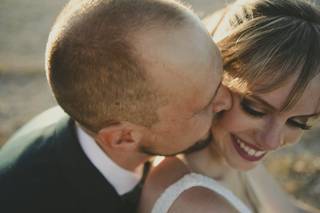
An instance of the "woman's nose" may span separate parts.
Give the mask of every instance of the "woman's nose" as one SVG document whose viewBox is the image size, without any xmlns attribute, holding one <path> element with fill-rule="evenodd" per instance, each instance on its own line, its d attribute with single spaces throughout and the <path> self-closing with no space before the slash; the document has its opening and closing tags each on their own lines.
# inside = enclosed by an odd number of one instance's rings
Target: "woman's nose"
<svg viewBox="0 0 320 213">
<path fill-rule="evenodd" d="M 259 132 L 258 142 L 261 147 L 267 150 L 275 150 L 282 146 L 284 143 L 283 131 L 281 127 L 278 125 L 270 125 L 270 126 L 265 128 Z"/>
</svg>

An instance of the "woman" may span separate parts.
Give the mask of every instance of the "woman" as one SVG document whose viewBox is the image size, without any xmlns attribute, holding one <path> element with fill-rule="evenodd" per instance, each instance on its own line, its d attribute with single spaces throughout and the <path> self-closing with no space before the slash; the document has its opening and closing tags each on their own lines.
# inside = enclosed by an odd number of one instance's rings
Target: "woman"
<svg viewBox="0 0 320 213">
<path fill-rule="evenodd" d="M 215 28 L 214 39 L 220 47 L 224 61 L 224 77 L 223 84 L 229 88 L 232 95 L 233 105 L 231 109 L 217 115 L 212 128 L 212 132 L 214 139 L 208 147 L 200 151 L 166 159 L 152 171 L 147 180 L 143 192 L 140 211 L 147 212 L 298 212 L 284 193 L 280 190 L 269 176 L 260 163 L 267 154 L 288 145 L 298 142 L 304 132 L 313 127 L 319 116 L 320 110 L 320 11 L 319 4 L 311 3 L 305 0 L 249 0 L 236 2 L 218 14 L 224 17 L 218 20 Z"/>
</svg>

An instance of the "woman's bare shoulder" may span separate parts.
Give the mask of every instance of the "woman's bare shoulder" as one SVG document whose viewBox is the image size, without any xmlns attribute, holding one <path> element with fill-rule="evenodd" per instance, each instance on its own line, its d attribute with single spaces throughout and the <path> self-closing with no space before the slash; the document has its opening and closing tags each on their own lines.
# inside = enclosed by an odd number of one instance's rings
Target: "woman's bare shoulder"
<svg viewBox="0 0 320 213">
<path fill-rule="evenodd" d="M 150 213 L 156 201 L 164 191 L 166 189 L 189 172 L 185 165 L 182 162 L 182 161 L 175 157 L 171 157 L 165 159 L 157 166 L 151 171 L 146 180 L 143 190 L 140 204 L 139 213 Z M 183 192 L 173 204 L 170 208 L 169 212 L 186 212 L 184 213 L 193 212 L 232 212 L 238 212 L 221 196 L 213 191 L 200 186 L 196 186 L 189 189 Z"/>
<path fill-rule="evenodd" d="M 167 188 L 172 184 L 188 173 L 188 171 L 184 164 L 178 158 L 174 157 L 166 157 L 160 164 L 153 168 L 146 179 L 143 189 L 140 204 L 139 212 L 143 213 L 146 212 L 150 212 L 154 204 L 166 188 Z"/>
<path fill-rule="evenodd" d="M 195 212 L 210 213 L 218 212 L 216 213 L 229 213 L 238 212 L 227 200 L 220 195 L 213 191 L 209 189 L 200 186 L 196 186 L 189 189 L 183 192 L 173 204 L 170 208 L 169 213 L 178 212 L 191 213 Z"/>
</svg>

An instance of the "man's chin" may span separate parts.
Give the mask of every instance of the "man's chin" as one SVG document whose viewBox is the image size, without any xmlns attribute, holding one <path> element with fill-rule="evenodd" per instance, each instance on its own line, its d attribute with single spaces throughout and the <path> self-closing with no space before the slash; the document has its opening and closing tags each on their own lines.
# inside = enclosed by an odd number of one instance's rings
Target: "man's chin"
<svg viewBox="0 0 320 213">
<path fill-rule="evenodd" d="M 140 147 L 140 152 L 141 152 L 150 156 L 164 156 L 166 157 L 175 156 L 179 154 L 187 154 L 195 152 L 203 149 L 207 147 L 212 141 L 213 137 L 211 132 L 210 132 L 207 138 L 198 141 L 194 144 L 188 148 L 184 150 L 178 152 L 172 153 L 162 153 L 156 152 L 147 147 L 141 146 Z"/>
<path fill-rule="evenodd" d="M 184 152 L 184 151 L 177 152 L 173 153 L 164 153 L 156 152 L 150 149 L 151 148 L 144 147 L 140 147 L 140 152 L 147 155 L 152 156 L 161 156 L 168 157 L 175 156 Z"/>
<path fill-rule="evenodd" d="M 205 148 L 212 142 L 213 138 L 212 133 L 210 132 L 207 138 L 202 140 L 200 140 L 193 145 L 187 149 L 181 152 L 181 153 L 185 154 L 189 154 L 203 149 Z"/>
</svg>

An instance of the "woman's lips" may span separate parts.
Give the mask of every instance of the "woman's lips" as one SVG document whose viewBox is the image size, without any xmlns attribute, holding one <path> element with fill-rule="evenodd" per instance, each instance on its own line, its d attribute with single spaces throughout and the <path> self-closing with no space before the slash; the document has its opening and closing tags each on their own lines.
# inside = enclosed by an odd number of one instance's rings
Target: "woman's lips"
<svg viewBox="0 0 320 213">
<path fill-rule="evenodd" d="M 250 161 L 257 161 L 263 158 L 263 157 L 266 153 L 266 151 L 262 151 L 262 150 L 255 147 L 254 145 L 246 143 L 237 137 L 233 135 L 232 136 L 232 142 L 236 150 L 243 159 Z"/>
</svg>

